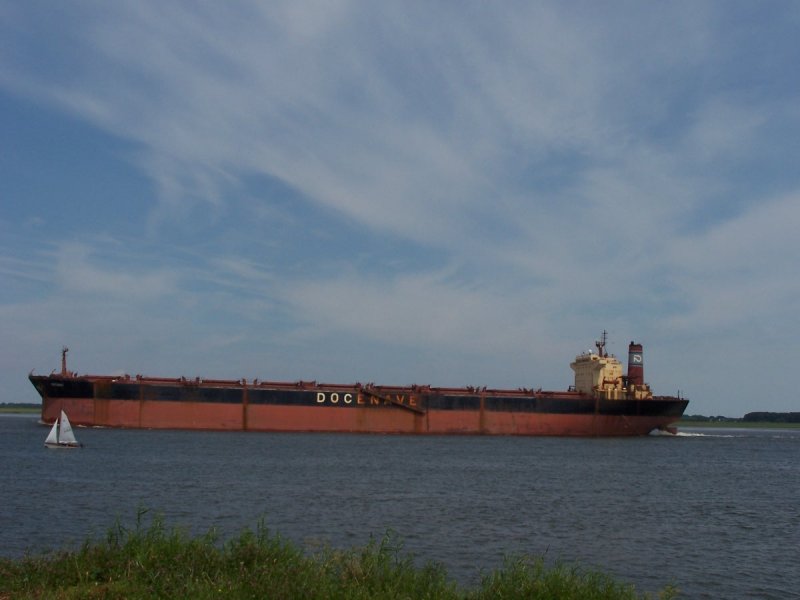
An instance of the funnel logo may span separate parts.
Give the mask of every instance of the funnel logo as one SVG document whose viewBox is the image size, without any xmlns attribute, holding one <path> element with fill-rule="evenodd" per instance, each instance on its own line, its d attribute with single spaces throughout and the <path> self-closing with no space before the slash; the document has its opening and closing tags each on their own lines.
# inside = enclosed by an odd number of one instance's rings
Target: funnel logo
<svg viewBox="0 0 800 600">
<path fill-rule="evenodd" d="M 637 353 L 633 354 L 631 354 L 630 358 L 630 362 L 633 364 L 642 364 L 642 355 Z"/>
</svg>

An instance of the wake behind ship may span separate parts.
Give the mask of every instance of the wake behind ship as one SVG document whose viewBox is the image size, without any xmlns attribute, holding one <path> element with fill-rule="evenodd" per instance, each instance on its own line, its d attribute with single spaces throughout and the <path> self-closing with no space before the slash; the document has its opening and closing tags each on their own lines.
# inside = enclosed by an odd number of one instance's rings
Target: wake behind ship
<svg viewBox="0 0 800 600">
<path fill-rule="evenodd" d="M 644 435 L 656 429 L 666 429 L 681 417 L 689 401 L 679 397 L 655 396 L 644 381 L 642 344 L 629 343 L 627 374 L 623 375 L 622 362 L 605 351 L 606 333 L 596 344 L 597 352 L 580 353 L 570 365 L 575 375 L 575 384 L 567 391 L 546 391 L 522 388 L 514 390 L 465 387 L 449 388 L 425 386 L 382 386 L 371 384 L 324 384 L 311 381 L 285 382 L 167 378 L 128 376 L 79 375 L 66 369 L 66 348 L 62 349 L 62 372 L 44 376 L 29 374 L 29 379 L 42 397 L 41 421 L 52 422 L 64 409 L 75 425 L 131 428 L 300 432 L 349 432 L 358 433 L 565 436 L 621 436 Z"/>
</svg>

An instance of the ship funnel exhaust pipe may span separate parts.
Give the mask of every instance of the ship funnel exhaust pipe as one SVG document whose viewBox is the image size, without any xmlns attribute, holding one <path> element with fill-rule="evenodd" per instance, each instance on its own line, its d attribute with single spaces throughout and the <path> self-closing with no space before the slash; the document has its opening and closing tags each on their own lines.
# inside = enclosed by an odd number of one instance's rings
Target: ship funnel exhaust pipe
<svg viewBox="0 0 800 600">
<path fill-rule="evenodd" d="M 627 376 L 629 385 L 635 385 L 639 386 L 644 385 L 643 351 L 642 344 L 637 344 L 632 341 L 629 345 L 628 360 L 628 371 Z"/>
</svg>

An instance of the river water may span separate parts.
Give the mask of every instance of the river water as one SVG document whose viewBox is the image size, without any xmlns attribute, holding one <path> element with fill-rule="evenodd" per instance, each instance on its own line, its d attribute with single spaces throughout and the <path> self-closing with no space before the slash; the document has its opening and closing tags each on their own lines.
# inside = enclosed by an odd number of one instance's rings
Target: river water
<svg viewBox="0 0 800 600">
<path fill-rule="evenodd" d="M 469 586 L 477 582 L 481 572 L 501 567 L 504 555 L 529 554 L 601 569 L 650 593 L 673 582 L 685 598 L 800 598 L 800 430 L 686 430 L 681 435 L 604 439 L 497 437 L 427 437 L 367 435 L 234 433 L 93 429 L 75 429 L 85 448 L 78 450 L 46 450 L 42 443 L 48 431 L 32 416 L 0 416 L 0 554 L 11 557 L 78 545 L 90 536 L 101 538 L 117 519 L 131 526 L 141 508 L 163 515 L 167 526 L 177 525 L 199 534 L 215 528 L 224 539 L 263 521 L 270 530 L 311 549 L 327 544 L 345 549 L 381 537 L 391 528 L 420 561 L 440 561 L 452 577 Z"/>
</svg>

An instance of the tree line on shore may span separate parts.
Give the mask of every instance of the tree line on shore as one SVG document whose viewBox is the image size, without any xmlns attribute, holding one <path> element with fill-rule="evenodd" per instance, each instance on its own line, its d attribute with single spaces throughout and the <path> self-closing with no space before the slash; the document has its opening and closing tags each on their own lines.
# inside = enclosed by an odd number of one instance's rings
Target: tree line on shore
<svg viewBox="0 0 800 600">
<path fill-rule="evenodd" d="M 700 414 L 684 415 L 682 421 L 701 422 L 736 422 L 759 423 L 800 423 L 800 412 L 776 412 L 759 411 L 746 413 L 742 418 L 728 417 L 720 415 L 712 416 L 698 415 Z M 41 409 L 41 403 L 14 403 L 2 402 L 0 405 L 0 410 L 10 411 L 17 410 L 21 410 L 28 411 Z"/>
<path fill-rule="evenodd" d="M 746 414 L 741 418 L 736 418 L 721 416 L 685 415 L 681 418 L 684 421 L 701 422 L 738 422 L 761 423 L 800 423 L 800 412 L 761 412 L 750 412 Z"/>
<path fill-rule="evenodd" d="M 0 402 L 0 411 L 5 412 L 26 412 L 41 411 L 41 403 L 18 403 Z"/>
</svg>

